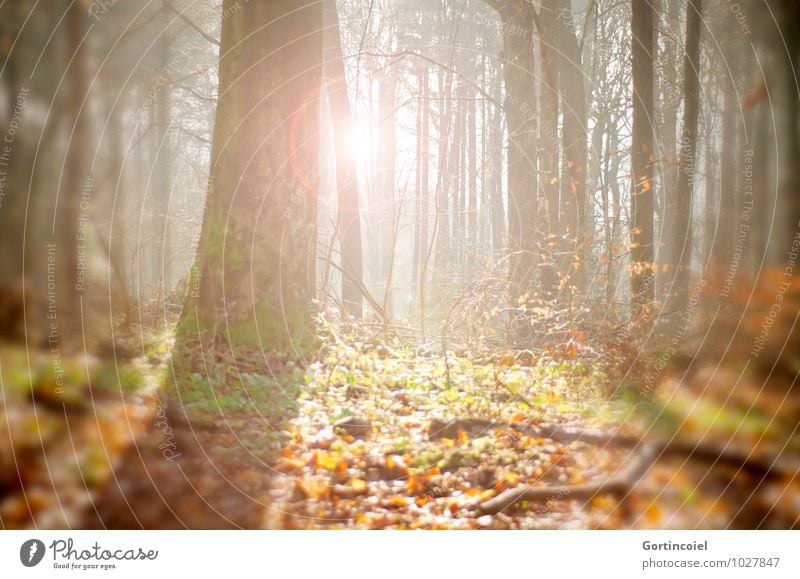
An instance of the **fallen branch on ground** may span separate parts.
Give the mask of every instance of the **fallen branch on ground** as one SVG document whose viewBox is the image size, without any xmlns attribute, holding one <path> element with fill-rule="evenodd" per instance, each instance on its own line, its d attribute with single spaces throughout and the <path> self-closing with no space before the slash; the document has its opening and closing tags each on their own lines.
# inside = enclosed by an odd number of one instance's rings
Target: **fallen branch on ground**
<svg viewBox="0 0 800 579">
<path fill-rule="evenodd" d="M 557 485 L 537 487 L 533 487 L 522 485 L 504 492 L 476 506 L 482 514 L 496 514 L 519 501 L 526 500 L 534 502 L 549 502 L 559 500 L 588 500 L 599 495 L 612 495 L 622 497 L 643 477 L 658 457 L 658 445 L 648 444 L 637 454 L 636 459 L 630 468 L 622 474 L 614 476 L 600 482 L 575 485 Z"/>
<path fill-rule="evenodd" d="M 792 478 L 800 476 L 800 464 L 796 461 L 787 460 L 779 456 L 764 456 L 735 446 L 730 443 L 720 444 L 703 439 L 693 440 L 678 438 L 667 440 L 651 440 L 614 431 L 610 432 L 599 429 L 586 429 L 548 424 L 526 425 L 511 425 L 474 418 L 467 418 L 446 422 L 440 419 L 432 419 L 428 436 L 432 438 L 455 438 L 460 430 L 472 435 L 499 429 L 513 430 L 535 438 L 545 438 L 564 444 L 577 442 L 610 448 L 640 449 L 633 455 L 631 467 L 623 473 L 598 482 L 575 485 L 533 486 L 521 486 L 504 492 L 478 505 L 477 509 L 486 514 L 495 514 L 519 501 L 586 500 L 599 495 L 609 495 L 624 496 L 634 487 L 656 461 L 666 458 L 708 463 L 735 469 L 761 479 Z"/>
<path fill-rule="evenodd" d="M 758 457 L 729 445 L 721 446 L 703 441 L 670 440 L 672 441 L 650 442 L 641 441 L 642 449 L 634 455 L 633 464 L 625 473 L 599 482 L 576 485 L 562 485 L 537 487 L 521 486 L 504 492 L 478 505 L 480 512 L 487 514 L 495 514 L 517 502 L 524 500 L 537 502 L 559 500 L 587 500 L 600 495 L 611 495 L 622 498 L 630 492 L 656 461 L 665 458 L 675 458 L 707 462 L 737 469 L 762 479 L 793 478 L 800 474 L 800 468 L 797 464 L 782 460 L 778 457 Z M 616 443 L 627 441 L 631 437 L 621 438 L 617 437 Z"/>
</svg>

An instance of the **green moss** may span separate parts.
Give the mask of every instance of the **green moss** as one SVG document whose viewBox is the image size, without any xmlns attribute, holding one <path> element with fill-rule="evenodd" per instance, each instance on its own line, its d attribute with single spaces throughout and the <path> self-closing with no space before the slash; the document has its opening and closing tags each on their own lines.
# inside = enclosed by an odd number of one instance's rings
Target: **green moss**
<svg viewBox="0 0 800 579">
<path fill-rule="evenodd" d="M 193 341 L 201 330 L 196 308 L 191 308 L 185 312 L 181 319 L 176 326 L 175 331 L 175 336 L 176 344 L 181 344 Z"/>
<path fill-rule="evenodd" d="M 252 373 L 240 373 L 223 364 L 217 364 L 209 368 L 208 376 L 195 372 L 186 375 L 179 385 L 180 399 L 187 414 L 190 418 L 208 421 L 223 418 L 233 426 L 238 420 L 245 424 L 254 419 L 272 424 L 281 424 L 287 417 L 295 415 L 301 380 L 295 371 L 276 377 Z"/>
<path fill-rule="evenodd" d="M 304 356 L 314 343 L 314 330 L 311 318 L 311 312 L 307 309 L 296 306 L 281 311 L 269 304 L 260 304 L 255 311 L 255 315 L 251 318 L 229 326 L 226 338 L 232 347 L 255 347 L 274 352 L 286 352 L 292 355 Z"/>
<path fill-rule="evenodd" d="M 242 245 L 236 238 L 236 225 L 232 220 L 219 217 L 210 221 L 208 238 L 204 246 L 204 255 L 221 266 L 223 262 L 227 272 L 232 273 L 242 270 L 247 267 L 247 255 Z"/>
</svg>

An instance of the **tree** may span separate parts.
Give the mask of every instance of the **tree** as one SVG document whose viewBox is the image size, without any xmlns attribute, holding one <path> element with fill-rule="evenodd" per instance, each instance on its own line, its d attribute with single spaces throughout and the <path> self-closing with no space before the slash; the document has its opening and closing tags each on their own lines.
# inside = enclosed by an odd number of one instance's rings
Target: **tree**
<svg viewBox="0 0 800 579">
<path fill-rule="evenodd" d="M 683 124 L 680 149 L 678 180 L 674 198 L 670 206 L 673 213 L 671 237 L 671 255 L 670 264 L 673 280 L 670 290 L 670 311 L 683 310 L 688 302 L 689 272 L 692 247 L 691 217 L 692 197 L 696 172 L 699 101 L 700 35 L 702 0 L 690 0 L 687 9 L 686 34 L 686 44 L 684 64 L 684 93 Z"/>
<path fill-rule="evenodd" d="M 79 256 L 78 239 L 81 216 L 81 205 L 87 201 L 86 197 L 90 195 L 93 187 L 89 171 L 89 149 L 91 145 L 91 129 L 88 116 L 88 95 L 89 91 L 86 34 L 88 29 L 87 16 L 82 7 L 74 2 L 67 2 L 68 49 L 71 59 L 68 69 L 69 83 L 66 95 L 66 106 L 68 113 L 70 136 L 64 160 L 63 177 L 60 181 L 59 194 L 56 207 L 55 238 L 58 252 L 61 256 L 56 263 L 58 325 L 62 340 L 78 340 L 81 334 L 81 296 L 83 292 L 86 265 Z"/>
<path fill-rule="evenodd" d="M 342 53 L 338 12 L 335 0 L 325 0 L 325 82 L 333 120 L 335 147 L 338 210 L 337 226 L 340 240 L 342 269 L 342 301 L 344 309 L 343 313 L 359 320 L 362 315 L 363 261 L 357 173 L 355 159 L 348 147 L 348 140 L 353 129 L 351 112 Z"/>
<path fill-rule="evenodd" d="M 536 19 L 539 36 L 540 69 L 539 80 L 539 140 L 538 144 L 540 177 L 538 181 L 539 196 L 538 201 L 539 250 L 542 261 L 539 265 L 539 285 L 542 296 L 547 299 L 556 298 L 557 268 L 556 258 L 560 250 L 561 229 L 560 225 L 559 186 L 559 74 L 562 63 L 560 56 L 557 6 L 552 2 L 548 5 L 543 5 Z"/>
<path fill-rule="evenodd" d="M 185 344 L 196 337 L 213 343 L 224 340 L 232 350 L 238 347 L 262 347 L 299 355 L 312 339 L 310 304 L 315 292 L 316 204 L 318 189 L 318 102 L 321 79 L 323 14 L 321 2 L 300 6 L 287 0 L 241 3 L 234 0 L 225 0 L 219 63 L 219 98 L 215 116 L 208 195 L 191 287 L 198 284 L 198 292 L 189 294 L 178 330 L 178 343 Z"/>
<path fill-rule="evenodd" d="M 397 94 L 397 78 L 388 66 L 387 69 L 378 75 L 379 93 L 377 140 L 376 178 L 378 203 L 382 218 L 380 224 L 380 278 L 383 289 L 382 307 L 388 319 L 392 317 L 393 305 L 392 279 L 394 271 L 394 254 L 396 245 L 398 201 L 395 194 L 395 168 L 396 158 L 395 113 Z"/>
<path fill-rule="evenodd" d="M 510 2 L 488 2 L 500 15 L 503 34 L 503 75 L 505 86 L 505 100 L 504 105 L 508 135 L 508 230 L 509 274 L 511 302 L 514 306 L 520 296 L 533 293 L 534 288 L 537 200 L 536 128 L 535 117 L 536 108 L 533 42 L 533 5 L 521 0 Z"/>
<path fill-rule="evenodd" d="M 633 316 L 638 316 L 654 298 L 653 204 L 652 169 L 653 147 L 653 44 L 654 10 L 649 0 L 634 0 L 632 4 L 631 26 L 632 32 L 633 118 L 631 153 L 631 247 L 630 258 L 631 304 Z"/>
</svg>

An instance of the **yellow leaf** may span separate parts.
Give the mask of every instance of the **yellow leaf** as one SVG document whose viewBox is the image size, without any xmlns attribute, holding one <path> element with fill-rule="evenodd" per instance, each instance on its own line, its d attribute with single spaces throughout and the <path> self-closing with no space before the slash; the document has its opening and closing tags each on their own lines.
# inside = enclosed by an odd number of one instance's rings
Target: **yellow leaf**
<svg viewBox="0 0 800 579">
<path fill-rule="evenodd" d="M 323 452 L 315 452 L 312 458 L 312 465 L 316 467 L 322 468 L 327 470 L 334 471 L 338 468 L 339 462 L 331 455 L 327 453 Z"/>
</svg>

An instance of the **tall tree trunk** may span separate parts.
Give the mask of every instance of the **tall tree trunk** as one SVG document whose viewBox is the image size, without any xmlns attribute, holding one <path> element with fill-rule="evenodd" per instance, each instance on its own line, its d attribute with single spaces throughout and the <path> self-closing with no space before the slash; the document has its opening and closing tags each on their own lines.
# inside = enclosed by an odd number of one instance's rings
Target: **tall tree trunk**
<svg viewBox="0 0 800 579">
<path fill-rule="evenodd" d="M 393 256 L 396 233 L 396 220 L 397 202 L 395 195 L 395 106 L 397 87 L 396 79 L 387 68 L 379 78 L 379 106 L 377 158 L 378 172 L 377 180 L 381 211 L 381 276 L 384 299 L 383 307 L 387 316 L 392 317 L 392 280 Z"/>
<path fill-rule="evenodd" d="M 585 87 L 581 53 L 574 27 L 571 8 L 569 0 L 559 0 L 560 13 L 558 18 L 561 53 L 560 80 L 559 84 L 563 119 L 561 200 L 563 220 L 562 228 L 572 246 L 571 263 L 567 263 L 570 273 L 570 285 L 581 291 L 583 286 L 586 241 L 584 237 L 586 230 L 585 216 L 586 196 L 587 150 L 587 120 Z"/>
<path fill-rule="evenodd" d="M 724 87 L 722 118 L 722 129 L 720 151 L 720 189 L 718 234 L 714 244 L 714 261 L 721 265 L 726 261 L 731 259 L 734 247 L 734 242 L 739 228 L 737 220 L 737 204 L 735 184 L 737 152 L 738 150 L 736 124 L 736 102 L 735 87 L 731 86 Z"/>
<path fill-rule="evenodd" d="M 468 197 L 467 208 L 468 213 L 467 226 L 468 231 L 466 253 L 466 263 L 471 265 L 478 254 L 478 180 L 477 157 L 477 105 L 474 93 L 470 93 L 471 98 L 468 103 L 467 168 L 468 177 L 467 182 Z M 468 273 L 473 271 L 471 267 L 468 267 Z"/>
<path fill-rule="evenodd" d="M 539 126 L 539 163 L 540 177 L 538 181 L 539 191 L 539 248 L 542 260 L 539 266 L 540 277 L 539 281 L 540 295 L 546 299 L 555 299 L 558 280 L 557 254 L 561 251 L 559 191 L 559 67 L 560 69 L 558 22 L 555 3 L 548 6 L 543 6 L 537 20 L 539 35 L 541 71 L 539 78 L 540 107 Z"/>
<path fill-rule="evenodd" d="M 438 79 L 439 112 L 438 135 L 439 142 L 438 149 L 438 164 L 436 192 L 436 247 L 435 264 L 437 277 L 442 275 L 449 259 L 450 247 L 450 224 L 449 199 L 452 181 L 448 159 L 451 122 L 452 97 L 452 71 L 440 71 Z"/>
<path fill-rule="evenodd" d="M 478 239 L 477 243 L 481 253 L 491 255 L 490 241 L 489 237 L 491 225 L 490 216 L 491 198 L 490 187 L 491 171 L 489 165 L 490 161 L 489 144 L 489 110 L 490 104 L 486 98 L 482 98 L 480 105 L 480 161 L 478 166 L 480 187 L 479 203 L 480 208 L 476 215 L 478 222 Z M 488 64 L 488 54 L 483 54 L 481 60 L 481 72 L 482 86 L 490 91 L 490 72 Z"/>
<path fill-rule="evenodd" d="M 683 118 L 678 179 L 674 200 L 671 204 L 673 213 L 672 239 L 671 266 L 673 281 L 670 290 L 669 311 L 684 310 L 688 303 L 690 270 L 693 241 L 691 226 L 691 215 L 693 191 L 695 182 L 698 154 L 697 154 L 699 99 L 700 40 L 702 12 L 702 0 L 690 0 L 687 8 L 686 43 L 684 65 L 684 97 Z"/>
<path fill-rule="evenodd" d="M 212 147 L 209 189 L 194 275 L 199 277 L 199 291 L 188 298 L 178 330 L 178 346 L 199 338 L 226 343 L 235 356 L 237 348 L 264 348 L 300 356 L 313 340 L 311 299 L 315 296 L 316 206 L 318 191 L 318 102 L 321 82 L 323 11 L 321 3 L 314 3 L 299 7 L 288 0 L 240 3 L 236 0 L 225 0 L 219 66 L 219 93 Z"/>
<path fill-rule="evenodd" d="M 677 87 L 680 62 L 680 4 L 678 0 L 661 0 L 662 9 L 661 26 L 666 32 L 663 36 L 663 50 L 659 70 L 664 71 L 656 78 L 658 105 L 656 110 L 659 114 L 658 136 L 655 153 L 658 167 L 658 188 L 654 203 L 655 228 L 654 237 L 659 242 L 654 252 L 656 263 L 665 265 L 669 264 L 671 247 L 666 243 L 670 236 L 665 233 L 672 230 L 671 211 L 666 208 L 674 194 L 678 176 L 678 146 L 677 142 L 679 99 L 680 95 Z M 665 297 L 673 273 L 660 267 L 655 275 L 656 295 Z"/>
<path fill-rule="evenodd" d="M 535 82 L 533 44 L 533 7 L 525 1 L 504 2 L 498 9 L 503 26 L 503 72 L 505 84 L 505 112 L 508 134 L 508 211 L 510 296 L 512 307 L 517 305 L 519 296 L 534 294 L 534 275 L 536 264 L 536 203 L 537 169 L 536 165 Z"/>
<path fill-rule="evenodd" d="M 500 105 L 494 104 L 489 128 L 490 134 L 489 140 L 490 170 L 490 194 L 492 245 L 493 252 L 496 257 L 502 255 L 505 249 L 506 233 L 506 223 L 502 184 L 504 152 L 503 147 L 503 117 Z M 492 95 L 497 103 L 501 101 L 502 79 L 500 72 L 496 71 L 493 86 Z"/>
<path fill-rule="evenodd" d="M 460 128 L 458 174 L 459 185 L 458 190 L 458 220 L 459 226 L 457 263 L 459 273 L 463 274 L 467 242 L 469 237 L 467 216 L 468 186 L 468 106 L 466 100 L 466 88 L 464 85 L 459 92 L 459 122 Z"/>
<path fill-rule="evenodd" d="M 344 315 L 359 319 L 363 316 L 362 305 L 363 261 L 357 171 L 354 155 L 349 143 L 353 130 L 353 126 L 340 39 L 340 30 L 336 0 L 325 0 L 324 69 L 325 82 L 333 121 L 333 129 L 336 165 L 337 201 L 338 208 L 337 225 L 340 240 L 342 276 L 341 295 Z"/>
<path fill-rule="evenodd" d="M 417 80 L 416 119 L 415 135 L 416 139 L 415 156 L 415 201 L 413 223 L 413 256 L 411 264 L 411 280 L 412 296 L 418 284 L 419 273 L 422 250 L 421 227 L 422 201 L 422 174 L 423 168 L 422 151 L 423 95 L 423 76 L 424 66 L 420 63 L 417 67 L 416 76 Z"/>
<path fill-rule="evenodd" d="M 800 72 L 800 6 L 793 0 L 773 0 L 776 5 L 775 10 L 781 34 L 772 38 L 773 45 L 772 50 L 776 58 L 774 90 L 778 121 L 777 138 L 779 149 L 776 153 L 780 176 L 776 183 L 777 196 L 776 203 L 776 213 L 779 217 L 773 242 L 772 261 L 785 268 L 787 264 L 787 248 L 796 248 L 800 234 L 800 170 L 800 129 L 797 122 L 800 117 L 800 107 L 798 91 L 798 79 Z"/>
<path fill-rule="evenodd" d="M 705 138 L 704 171 L 705 171 L 704 188 L 703 242 L 703 254 L 702 258 L 704 263 L 708 264 L 711 258 L 715 241 L 718 221 L 718 207 L 716 197 L 717 182 L 716 178 L 715 167 L 717 166 L 713 144 L 714 136 L 713 130 L 707 129 Z"/>
<path fill-rule="evenodd" d="M 66 344 L 81 339 L 81 299 L 86 283 L 86 247 L 79 245 L 79 232 L 81 220 L 88 217 L 81 214 L 83 209 L 90 206 L 93 184 L 91 180 L 88 154 L 90 133 L 88 110 L 89 85 L 88 81 L 86 35 L 88 29 L 87 14 L 78 3 L 68 2 L 68 13 L 67 17 L 69 49 L 72 59 L 68 72 L 67 106 L 70 136 L 64 162 L 64 175 L 56 209 L 55 236 L 57 251 L 62 257 L 56 260 L 57 278 L 57 321 L 61 339 Z"/>
<path fill-rule="evenodd" d="M 170 141 L 172 109 L 172 86 L 166 82 L 158 88 L 157 98 L 152 102 L 155 109 L 156 139 L 152 196 L 154 234 L 155 238 L 153 261 L 154 279 L 159 300 L 164 299 L 172 285 L 171 274 L 171 229 L 168 218 L 172 179 L 172 159 L 173 153 Z M 170 39 L 165 33 L 159 37 L 157 48 L 161 73 L 165 75 L 169 68 L 170 48 Z M 157 308 L 154 314 L 157 318 L 161 308 Z"/>
<path fill-rule="evenodd" d="M 126 230 L 127 209 L 129 205 L 128 191 L 125 185 L 125 161 L 123 135 L 122 110 L 112 102 L 107 112 L 108 118 L 108 132 L 110 140 L 109 152 L 112 178 L 110 184 L 108 197 L 104 200 L 103 211 L 108 217 L 108 233 L 106 239 L 101 239 L 99 243 L 104 244 L 110 266 L 108 284 L 110 288 L 115 283 L 116 291 L 111 306 L 120 305 L 123 319 L 122 328 L 129 332 L 132 319 L 132 306 L 126 262 L 127 249 Z"/>
<path fill-rule="evenodd" d="M 21 157 L 25 148 L 24 135 L 19 129 L 13 144 L 3 143 L 0 150 L 0 248 L 2 255 L 0 262 L 0 293 L 3 301 L 14 295 L 19 296 L 24 275 L 22 247 L 20 243 L 25 238 L 25 198 L 23 186 L 27 180 L 25 174 L 29 169 L 27 161 Z M 24 86 L 20 60 L 25 53 L 20 42 L 15 51 L 8 54 L 3 63 L 2 83 L 6 100 L 0 126 L 4 135 L 9 133 L 12 121 L 19 124 L 27 102 L 27 89 L 23 92 Z M 12 46 L 20 33 L 20 27 L 24 19 L 21 15 L 23 5 L 16 3 L 2 3 L 0 7 L 0 41 L 5 46 Z M 22 338 L 22 328 L 2 328 L 1 331 L 9 337 Z"/>
<path fill-rule="evenodd" d="M 420 193 L 419 218 L 420 225 L 419 282 L 419 295 L 422 300 L 423 290 L 427 275 L 427 257 L 430 242 L 429 225 L 429 175 L 430 171 L 429 156 L 430 141 L 429 136 L 430 97 L 429 80 L 429 72 L 427 68 L 423 68 L 421 91 L 422 99 L 421 128 L 421 151 L 420 155 L 421 171 L 420 179 L 421 183 Z M 424 304 L 420 304 L 420 309 L 424 309 Z"/>
<path fill-rule="evenodd" d="M 639 316 L 647 305 L 654 300 L 653 247 L 653 178 L 652 164 L 654 136 L 652 127 L 653 99 L 653 43 L 654 9 L 648 0 L 634 0 L 632 6 L 632 65 L 633 87 L 633 117 L 631 163 L 631 253 L 630 257 L 631 301 L 632 315 Z"/>
</svg>

